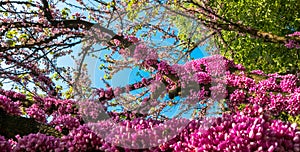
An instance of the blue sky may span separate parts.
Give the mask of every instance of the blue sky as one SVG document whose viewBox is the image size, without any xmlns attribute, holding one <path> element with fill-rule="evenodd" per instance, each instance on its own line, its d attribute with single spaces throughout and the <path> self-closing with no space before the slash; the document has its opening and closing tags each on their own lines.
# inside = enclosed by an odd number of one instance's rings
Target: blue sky
<svg viewBox="0 0 300 152">
<path fill-rule="evenodd" d="M 108 80 L 108 81 L 112 87 L 120 87 L 124 86 L 128 84 L 132 84 L 141 80 L 141 78 L 135 75 L 138 72 L 145 77 L 149 77 L 149 74 L 146 72 L 140 71 L 139 72 L 138 67 L 134 67 L 131 69 L 128 68 L 120 71 L 113 76 L 111 80 Z M 103 63 L 99 60 L 91 57 L 86 57 L 85 62 L 88 66 L 88 71 L 90 78 L 92 82 L 92 86 L 90 87 L 97 88 L 105 88 L 105 84 L 99 79 L 104 77 L 104 72 L 100 70 L 99 69 L 99 65 Z M 194 59 L 202 58 L 208 56 L 208 54 L 205 50 L 205 44 L 204 46 L 198 47 L 192 52 L 191 57 L 196 58 Z M 70 56 L 65 56 L 58 59 L 57 64 L 60 66 L 66 66 L 75 67 L 76 65 L 74 61 L 72 60 Z M 169 111 L 165 111 L 164 115 L 170 116 L 174 115 L 178 109 L 180 107 L 178 106 L 169 109 Z M 77 56 L 77 55 L 81 50 L 82 45 L 78 45 L 74 47 L 73 46 L 73 51 L 72 55 Z M 102 57 L 110 52 L 109 50 L 103 50 L 105 51 L 97 52 L 95 55 Z M 155 41 L 160 42 L 161 42 L 161 33 L 159 33 L 155 36 L 151 38 Z M 163 44 L 170 45 L 168 44 L 173 44 L 174 40 L 170 39 L 166 39 Z M 74 9 L 76 10 L 71 9 L 71 12 L 75 12 L 79 10 Z M 58 8 L 63 8 L 67 6 L 63 5 L 62 5 Z M 187 117 L 191 112 L 187 113 L 186 114 Z M 137 33 L 137 36 L 141 34 L 142 33 Z M 136 91 L 136 93 L 140 92 L 141 91 Z M 118 56 L 115 57 L 118 58 Z"/>
<path fill-rule="evenodd" d="M 90 77 L 93 83 L 92 86 L 95 87 L 105 87 L 103 83 L 101 82 L 99 78 L 103 78 L 104 72 L 99 70 L 98 68 L 101 63 L 100 61 L 94 58 L 88 57 L 84 62 L 88 64 L 88 68 L 90 76 Z M 137 78 L 134 73 L 137 72 L 137 68 L 132 69 L 134 70 L 129 69 L 125 69 L 117 73 L 111 81 L 113 86 L 124 86 L 125 84 L 132 83 L 136 82 Z M 59 66 L 66 66 L 75 67 L 76 65 L 69 55 L 59 58 L 57 62 Z M 207 52 L 205 50 L 205 45 L 197 48 L 192 52 L 191 57 L 196 58 L 194 59 L 205 57 L 203 56 L 208 56 Z M 65 8 L 70 8 L 71 10 L 72 14 L 73 13 L 78 11 L 83 12 L 75 8 L 71 8 L 68 6 L 62 3 L 58 3 L 58 8 L 62 9 Z M 82 45 L 81 44 L 72 48 L 73 52 L 72 55 L 77 56 L 77 55 L 81 50 Z M 161 42 L 160 36 L 163 34 L 159 33 L 154 37 L 152 39 L 158 42 Z M 167 39 L 163 44 L 168 45 L 172 44 L 175 41 L 171 39 Z M 111 51 L 104 51 L 96 53 L 97 56 L 103 56 Z M 73 0 L 68 1 L 68 2 L 73 4 L 77 4 L 77 2 Z M 90 15 L 87 12 L 87 11 L 83 11 L 86 16 Z M 143 33 L 139 32 L 138 31 L 137 36 Z M 106 2 L 110 0 L 104 0 Z M 111 30 L 115 30 L 117 29 L 113 29 Z"/>
</svg>

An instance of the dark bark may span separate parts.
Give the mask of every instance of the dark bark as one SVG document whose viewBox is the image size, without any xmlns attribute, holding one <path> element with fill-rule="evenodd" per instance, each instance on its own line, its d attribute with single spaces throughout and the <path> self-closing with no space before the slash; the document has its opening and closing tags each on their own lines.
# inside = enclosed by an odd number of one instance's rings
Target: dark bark
<svg viewBox="0 0 300 152">
<path fill-rule="evenodd" d="M 5 136 L 7 139 L 11 138 L 16 139 L 15 136 L 18 135 L 22 136 L 27 135 L 33 133 L 41 133 L 57 137 L 61 137 L 63 134 L 56 130 L 51 126 L 35 121 L 35 119 L 31 118 L 27 118 L 19 116 L 10 115 L 1 109 L 0 110 L 0 135 Z"/>
</svg>

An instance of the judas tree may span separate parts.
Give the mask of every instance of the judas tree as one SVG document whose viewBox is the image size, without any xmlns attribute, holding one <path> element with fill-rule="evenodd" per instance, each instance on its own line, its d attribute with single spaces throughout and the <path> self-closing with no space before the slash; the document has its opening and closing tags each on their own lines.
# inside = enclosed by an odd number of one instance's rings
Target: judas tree
<svg viewBox="0 0 300 152">
<path fill-rule="evenodd" d="M 194 38 L 198 43 L 188 39 L 174 28 L 161 12 L 167 10 L 174 13 L 172 4 L 160 2 L 115 1 L 105 2 L 96 0 L 92 2 L 77 1 L 77 4 L 63 1 L 42 1 L 10 1 L 0 2 L 1 6 L 1 76 L 3 86 L 0 92 L 0 145 L 2 151 L 235 151 L 300 151 L 299 129 L 297 125 L 299 116 L 299 79 L 293 74 L 281 75 L 277 73 L 269 74 L 259 70 L 249 71 L 241 65 L 218 55 L 200 59 L 190 60 L 185 56 L 208 38 Z M 298 32 L 291 37 L 277 36 L 271 33 L 263 33 L 255 29 L 238 24 L 229 25 L 230 21 L 211 13 L 195 1 L 191 6 L 187 6 L 187 12 L 193 15 L 200 11 L 200 23 L 216 31 L 210 33 L 205 28 L 202 32 L 213 35 L 221 29 L 244 32 L 264 39 L 268 35 L 275 36 L 269 40 L 284 44 L 290 42 L 296 47 L 298 40 Z M 103 81 L 107 88 L 91 88 L 85 61 L 86 57 L 98 51 L 110 51 L 104 56 L 96 56 L 104 64 L 100 66 L 105 73 Z M 108 80 L 121 70 L 133 66 L 137 67 L 149 76 L 137 75 L 138 82 L 115 88 Z M 76 60 L 78 65 L 75 69 L 60 67 L 56 64 L 56 60 L 75 51 L 74 45 L 82 45 Z M 163 35 L 163 40 L 173 39 L 171 46 L 155 45 L 150 41 L 155 33 Z M 177 106 L 181 110 L 173 112 L 173 117 L 165 111 Z M 64 81 L 67 91 L 58 86 L 57 80 Z M 211 117 L 207 117 L 210 110 L 216 113 Z M 139 18 L 143 14 L 154 16 Z M 138 15 L 133 9 L 139 9 Z M 217 18 L 209 21 L 209 17 Z M 216 104 L 221 110 L 217 111 Z M 165 8 L 152 6 L 166 6 Z M 190 119 L 184 118 L 187 114 Z"/>
</svg>

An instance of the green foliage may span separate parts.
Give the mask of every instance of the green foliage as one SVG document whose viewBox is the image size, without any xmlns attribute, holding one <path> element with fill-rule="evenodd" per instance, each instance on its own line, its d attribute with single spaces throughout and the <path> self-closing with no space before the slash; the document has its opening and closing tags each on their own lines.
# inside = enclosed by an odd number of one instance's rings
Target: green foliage
<svg viewBox="0 0 300 152">
<path fill-rule="evenodd" d="M 107 74 L 105 74 L 103 78 L 106 80 L 108 80 L 112 79 L 112 76 L 111 76 Z"/>
<path fill-rule="evenodd" d="M 71 12 L 69 8 L 63 8 L 61 11 L 61 13 L 63 18 L 67 18 L 69 16 L 69 12 L 70 14 Z"/>
<path fill-rule="evenodd" d="M 73 98 L 73 94 L 72 96 L 73 91 L 73 87 L 71 86 L 67 91 L 63 92 L 63 94 L 62 95 L 66 98 L 64 99 L 69 99 Z"/>
<path fill-rule="evenodd" d="M 108 2 L 107 5 L 108 10 L 109 9 L 115 7 L 116 3 L 114 1 L 112 2 Z"/>
<path fill-rule="evenodd" d="M 6 43 L 10 46 L 12 47 L 16 45 L 18 41 L 19 42 L 23 42 L 25 41 L 29 38 L 28 34 L 24 33 L 18 33 L 20 32 L 15 29 L 11 29 L 13 30 L 9 30 L 7 31 L 5 36 L 7 39 Z"/>
<path fill-rule="evenodd" d="M 59 75 L 56 71 L 51 77 L 52 80 L 58 81 L 59 79 Z"/>
<path fill-rule="evenodd" d="M 132 21 L 138 17 L 138 14 L 141 10 L 143 6 L 143 3 L 136 0 L 126 0 L 126 3 L 128 3 L 127 6 L 126 10 L 128 14 L 127 13 L 129 20 L 131 20 Z"/>
<path fill-rule="evenodd" d="M 240 111 L 244 109 L 245 108 L 247 104 L 242 103 L 242 105 L 241 103 L 238 107 L 238 111 L 239 109 Z"/>
<path fill-rule="evenodd" d="M 56 85 L 55 88 L 56 92 L 59 92 L 63 90 L 63 87 L 60 85 Z"/>
<path fill-rule="evenodd" d="M 203 31 L 203 26 L 198 23 L 195 19 L 188 18 L 182 15 L 178 14 L 179 15 L 170 15 L 169 18 L 169 22 L 175 26 L 178 32 L 178 34 L 177 35 L 180 40 L 180 44 L 184 44 L 180 47 L 187 48 L 193 45 L 193 43 L 196 43 L 202 39 L 206 35 L 206 31 L 204 29 Z M 187 6 L 190 7 L 192 6 Z"/>
<path fill-rule="evenodd" d="M 6 42 L 9 46 L 14 47 L 16 45 L 16 41 L 12 40 L 7 40 L 7 42 Z"/>
<path fill-rule="evenodd" d="M 220 45 L 221 52 L 228 58 L 233 58 L 236 63 L 241 63 L 249 70 L 260 69 L 267 73 L 275 73 L 273 72 L 285 73 L 289 71 L 293 71 L 299 68 L 300 63 L 299 56 L 297 49 L 289 49 L 284 46 L 285 45 L 273 43 L 266 43 L 259 39 L 255 39 L 248 37 L 236 37 L 236 39 L 232 40 L 227 44 L 230 48 L 226 48 L 224 45 Z M 231 37 L 226 30 L 221 33 L 225 33 L 224 39 L 228 39 Z"/>
<path fill-rule="evenodd" d="M 273 33 L 279 36 L 283 36 L 300 30 L 300 4 L 298 0 L 261 0 L 257 1 L 247 0 L 212 0 L 209 4 L 218 14 L 235 23 L 239 23 L 261 31 Z M 243 33 L 239 34 L 236 32 L 224 31 L 223 29 L 222 34 L 223 38 L 228 45 L 224 44 L 220 38 L 217 39 L 222 54 L 229 58 L 233 58 L 236 63 L 241 63 L 249 70 L 260 69 L 268 73 L 275 72 L 284 73 L 295 70 L 300 68 L 299 57 L 298 51 L 295 49 L 288 49 L 282 44 L 278 44 L 267 42 L 261 39 L 251 37 L 248 35 Z"/>
<path fill-rule="evenodd" d="M 22 33 L 19 37 L 19 39 L 28 39 L 28 35 L 26 33 Z"/>
<path fill-rule="evenodd" d="M 18 32 L 15 30 L 9 30 L 6 34 L 6 38 L 10 39 L 14 38 L 17 34 Z"/>
<path fill-rule="evenodd" d="M 274 116 L 272 116 L 272 118 L 277 120 L 281 120 L 285 122 L 296 123 L 299 129 L 300 129 L 300 115 L 294 116 L 291 115 L 284 112 L 279 113 L 278 115 Z M 243 103 L 238 106 L 238 110 L 241 111 L 248 105 Z"/>
<path fill-rule="evenodd" d="M 100 64 L 99 69 L 102 70 L 106 67 L 105 66 L 104 64 Z"/>
<path fill-rule="evenodd" d="M 284 112 L 281 113 L 277 116 L 273 118 L 278 119 L 279 119 L 286 122 L 295 123 L 297 124 L 298 128 L 300 128 L 300 115 L 294 116 L 291 115 Z"/>
<path fill-rule="evenodd" d="M 124 115 L 121 115 L 120 118 L 122 120 L 126 120 L 128 118 Z"/>
</svg>

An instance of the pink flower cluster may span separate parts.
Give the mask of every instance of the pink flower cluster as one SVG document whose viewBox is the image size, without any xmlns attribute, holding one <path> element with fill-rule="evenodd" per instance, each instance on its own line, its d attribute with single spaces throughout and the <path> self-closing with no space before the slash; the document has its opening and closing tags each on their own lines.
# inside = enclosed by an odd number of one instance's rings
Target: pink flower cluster
<svg viewBox="0 0 300 152">
<path fill-rule="evenodd" d="M 215 100 L 219 101 L 226 98 L 228 94 L 226 87 L 226 86 L 220 83 L 216 84 L 218 85 L 212 86 L 210 87 L 211 97 L 214 101 Z"/>
<path fill-rule="evenodd" d="M 140 150 L 147 151 L 271 151 L 300 151 L 300 132 L 295 124 L 286 123 L 279 120 L 273 120 L 265 113 L 263 109 L 256 104 L 252 106 L 248 106 L 242 111 L 230 114 L 226 114 L 217 118 L 207 118 L 200 120 L 196 120 L 188 121 L 181 119 L 173 121 L 162 122 L 151 119 L 144 119 L 138 118 L 131 120 L 118 120 L 119 127 L 112 127 L 111 121 L 103 121 L 96 123 L 92 126 L 97 128 L 92 128 L 91 125 L 85 124 L 73 129 L 66 135 L 60 138 L 45 135 L 40 133 L 27 135 L 22 137 L 17 136 L 17 141 L 8 141 L 0 135 L 0 148 L 9 151 L 69 151 L 73 152 L 80 151 L 136 151 Z M 119 115 L 112 113 L 113 117 L 117 117 Z"/>
<path fill-rule="evenodd" d="M 135 46 L 134 54 L 133 57 L 135 60 L 137 62 L 141 60 L 143 61 L 146 60 L 151 60 L 156 59 L 154 60 L 158 59 L 158 57 L 157 52 L 153 49 L 148 48 L 145 44 L 137 44 L 137 46 Z"/>
<path fill-rule="evenodd" d="M 5 96 L 1 95 L 0 96 L 0 110 L 1 108 L 5 111 L 10 114 L 16 115 L 20 115 L 21 114 L 20 107 L 21 103 L 18 101 L 15 102 L 10 100 L 10 99 Z"/>
<path fill-rule="evenodd" d="M 16 145 L 12 145 L 12 147 L 13 147 L 11 151 L 19 152 L 26 151 L 55 151 L 55 152 L 59 151 L 63 151 L 63 147 L 61 146 L 60 139 L 56 138 L 52 136 L 48 136 L 44 134 L 38 133 L 36 134 L 30 134 L 22 137 L 18 137 L 18 139 Z"/>
<path fill-rule="evenodd" d="M 211 75 L 210 77 L 207 73 L 203 72 L 200 72 L 196 73 L 196 79 L 199 84 L 209 84 L 210 83 L 212 78 L 211 79 Z"/>
<path fill-rule="evenodd" d="M 230 87 L 237 87 L 240 89 L 244 89 L 247 93 L 247 97 L 243 100 L 231 100 L 229 104 L 247 103 L 258 104 L 264 108 L 265 110 L 270 111 L 273 115 L 277 115 L 281 112 L 285 112 L 292 115 L 296 115 L 300 114 L 299 108 L 300 110 L 299 100 L 300 102 L 299 93 L 299 86 L 296 85 L 299 83 L 299 79 L 295 75 L 287 74 L 289 75 L 269 74 L 264 74 L 263 72 L 257 71 L 252 73 L 259 77 L 263 77 L 267 78 L 259 81 L 260 82 L 256 82 L 253 78 L 249 77 L 243 72 L 239 75 L 232 74 L 228 74 L 227 79 L 227 85 Z M 231 96 L 235 96 L 232 93 Z M 234 102 L 239 101 L 236 103 Z"/>
<path fill-rule="evenodd" d="M 5 96 L 13 100 L 25 100 L 26 98 L 26 96 L 25 95 L 11 90 L 7 91 L 7 90 L 0 89 L 0 94 Z"/>
<path fill-rule="evenodd" d="M 286 112 L 293 115 L 298 115 L 300 107 L 298 94 L 300 89 L 297 83 L 299 83 L 299 79 L 295 75 L 287 74 L 289 75 L 270 74 L 266 74 L 258 70 L 247 73 L 243 67 L 233 64 L 233 62 L 220 56 L 212 56 L 210 57 L 191 61 L 183 65 L 175 65 L 171 66 L 166 63 L 168 62 L 153 60 L 147 60 L 143 62 L 143 66 L 147 68 L 154 67 L 156 70 L 154 77 L 156 81 L 165 81 L 163 85 L 167 92 L 176 88 L 177 87 L 181 87 L 181 96 L 187 99 L 193 99 L 193 101 L 188 100 L 193 104 L 200 101 L 196 99 L 211 98 L 216 100 L 225 99 L 229 99 L 227 105 L 231 105 L 238 106 L 242 103 L 258 104 L 268 111 L 278 114 L 282 112 Z M 112 90 L 102 90 L 101 97 L 104 97 L 108 100 L 113 99 Z M 156 83 L 153 82 L 151 92 L 155 92 Z M 214 65 L 220 68 L 213 69 L 210 65 Z M 144 86 L 143 85 L 133 85 L 139 88 Z M 252 77 L 260 77 L 260 79 L 256 80 Z M 236 90 L 243 90 L 243 93 L 235 91 Z M 281 95 L 287 97 L 282 99 Z M 176 84 L 173 80 L 177 80 Z M 204 86 L 205 90 L 202 89 Z"/>
<path fill-rule="evenodd" d="M 296 76 L 292 75 L 288 75 L 291 77 L 286 77 L 286 76 L 281 80 L 279 85 L 282 91 L 285 92 L 291 93 L 297 88 L 296 83 L 297 85 L 297 80 Z"/>
<path fill-rule="evenodd" d="M 7 151 L 7 152 L 11 151 L 12 148 L 10 142 L 9 144 L 9 140 L 8 142 L 5 138 L 6 137 L 0 136 L 0 149 L 3 151 Z"/>
<path fill-rule="evenodd" d="M 157 65 L 157 71 L 161 74 L 166 75 L 171 74 L 175 74 L 177 73 L 174 68 L 170 66 L 167 62 L 163 61 L 160 61 Z"/>
<path fill-rule="evenodd" d="M 124 120 L 117 123 L 113 122 L 105 121 L 90 125 L 93 131 L 97 133 L 101 137 L 105 139 L 105 141 L 112 144 L 129 150 L 132 149 L 147 149 L 152 147 L 156 147 L 163 143 L 167 142 L 167 141 L 172 139 L 178 134 L 185 128 L 189 121 L 190 120 L 184 119 L 174 119 L 166 121 L 164 123 L 151 119 L 146 119 L 136 118 L 132 120 Z"/>
<path fill-rule="evenodd" d="M 74 117 L 70 114 L 64 114 L 66 115 L 61 115 L 55 116 L 51 122 L 50 123 L 50 124 L 55 126 L 55 129 L 60 130 L 58 131 L 62 132 L 62 129 L 65 128 L 69 130 L 71 130 L 80 126 L 80 124 L 79 119 L 78 119 Z"/>
<path fill-rule="evenodd" d="M 43 108 L 47 113 L 52 114 L 54 111 L 55 109 L 55 112 L 61 115 L 66 114 L 72 113 L 76 113 L 76 108 L 74 108 L 74 104 L 77 103 L 73 100 L 64 100 L 53 98 L 40 98 L 36 97 L 35 100 L 43 105 Z"/>
<path fill-rule="evenodd" d="M 35 104 L 31 105 L 28 109 L 27 107 L 26 110 L 27 115 L 31 117 L 32 118 L 36 119 L 37 121 L 44 122 L 45 124 L 46 120 L 46 114 L 44 110 L 37 104 Z"/>
<path fill-rule="evenodd" d="M 70 152 L 87 151 L 94 151 L 109 150 L 111 149 L 110 146 L 105 146 L 103 139 L 100 138 L 94 133 L 86 126 L 81 126 L 73 130 L 67 135 L 62 137 L 61 139 L 62 143 L 63 143 L 61 147 L 66 150 Z"/>
<path fill-rule="evenodd" d="M 129 40 L 129 42 L 136 43 L 140 41 L 137 37 L 130 35 L 126 36 L 125 35 L 125 39 Z"/>
<path fill-rule="evenodd" d="M 299 43 L 298 43 L 294 40 L 289 40 L 285 45 L 286 47 L 290 49 L 293 48 L 299 49 L 300 47 Z M 300 32 L 298 31 L 297 31 L 293 33 L 288 35 L 290 37 L 300 37 Z"/>
<path fill-rule="evenodd" d="M 238 113 L 234 115 L 230 115 L 226 114 L 219 118 L 217 118 L 213 121 L 211 121 L 210 127 L 206 127 L 201 123 L 199 127 L 195 127 L 191 133 L 189 133 L 189 136 L 185 137 L 183 141 L 179 141 L 171 146 L 170 147 L 176 151 L 245 151 L 266 151 L 270 152 L 275 151 L 300 151 L 300 139 L 299 141 L 300 133 L 296 124 L 285 123 L 281 121 L 277 120 L 272 120 L 263 114 L 263 110 L 256 105 L 252 107 L 247 107 L 243 111 Z"/>
<path fill-rule="evenodd" d="M 242 90 L 236 90 L 231 94 L 230 95 L 230 101 L 232 101 L 234 103 L 239 103 L 245 101 L 246 95 L 246 93 Z"/>
</svg>

